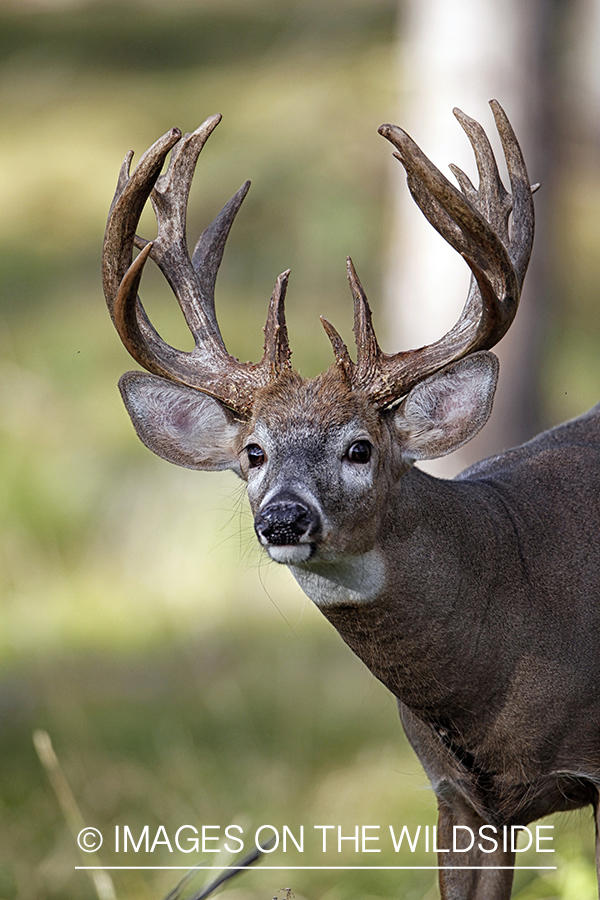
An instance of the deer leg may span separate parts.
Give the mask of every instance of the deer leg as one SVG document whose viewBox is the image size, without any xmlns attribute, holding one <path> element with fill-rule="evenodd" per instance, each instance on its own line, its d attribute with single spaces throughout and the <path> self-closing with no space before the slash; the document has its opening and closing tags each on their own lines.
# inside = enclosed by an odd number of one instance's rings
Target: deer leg
<svg viewBox="0 0 600 900">
<path fill-rule="evenodd" d="M 487 824 L 478 814 L 463 803 L 450 805 L 440 798 L 437 841 L 439 865 L 447 868 L 440 869 L 439 880 L 441 900 L 509 900 L 513 881 L 514 853 L 503 851 L 501 835 L 496 835 L 498 847 L 492 852 L 484 852 L 491 850 L 493 845 L 490 841 L 479 836 L 479 828 Z M 471 842 L 471 833 L 475 837 L 470 850 L 461 851 L 461 846 L 466 848 Z M 454 826 L 457 826 L 455 846 Z M 490 836 L 490 829 L 485 833 Z"/>
</svg>

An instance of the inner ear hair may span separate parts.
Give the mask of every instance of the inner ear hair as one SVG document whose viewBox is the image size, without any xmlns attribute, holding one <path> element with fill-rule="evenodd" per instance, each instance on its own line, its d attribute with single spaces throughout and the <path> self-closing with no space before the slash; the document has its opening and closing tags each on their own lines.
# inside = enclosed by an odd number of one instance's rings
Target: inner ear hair
<svg viewBox="0 0 600 900">
<path fill-rule="evenodd" d="M 128 372 L 120 379 L 119 388 L 137 434 L 145 445 L 156 454 L 170 462 L 188 468 L 210 470 L 232 469 L 240 475 L 240 467 L 237 452 L 238 437 L 243 424 L 223 403 L 198 390 L 161 377 L 139 372 Z"/>
<path fill-rule="evenodd" d="M 491 414 L 499 367 L 497 357 L 489 351 L 479 351 L 437 372 L 414 387 L 394 412 L 394 426 L 403 456 L 415 460 L 436 458 L 448 454 L 473 438 L 485 424 Z"/>
</svg>

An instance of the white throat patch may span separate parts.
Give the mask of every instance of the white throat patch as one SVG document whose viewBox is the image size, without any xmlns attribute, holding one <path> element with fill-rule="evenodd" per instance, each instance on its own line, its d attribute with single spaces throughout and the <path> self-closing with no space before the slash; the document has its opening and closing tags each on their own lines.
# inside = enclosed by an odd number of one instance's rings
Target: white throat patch
<svg viewBox="0 0 600 900">
<path fill-rule="evenodd" d="M 323 606 L 346 602 L 363 602 L 375 599 L 381 592 L 385 584 L 385 563 L 378 551 L 372 550 L 367 553 L 333 562 L 315 561 L 314 566 L 310 562 L 302 566 L 289 565 L 289 569 L 306 595 L 318 606 Z"/>
</svg>

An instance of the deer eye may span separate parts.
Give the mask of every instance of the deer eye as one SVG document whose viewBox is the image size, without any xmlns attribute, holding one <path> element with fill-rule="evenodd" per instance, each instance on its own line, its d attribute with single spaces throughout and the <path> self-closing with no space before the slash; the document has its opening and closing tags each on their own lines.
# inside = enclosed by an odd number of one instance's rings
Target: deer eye
<svg viewBox="0 0 600 900">
<path fill-rule="evenodd" d="M 346 455 L 350 462 L 362 464 L 368 463 L 371 457 L 372 446 L 369 441 L 361 440 L 353 443 L 349 448 Z"/>
<path fill-rule="evenodd" d="M 265 453 L 259 445 L 255 444 L 250 444 L 245 448 L 247 453 L 250 468 L 260 467 L 265 462 Z"/>
</svg>

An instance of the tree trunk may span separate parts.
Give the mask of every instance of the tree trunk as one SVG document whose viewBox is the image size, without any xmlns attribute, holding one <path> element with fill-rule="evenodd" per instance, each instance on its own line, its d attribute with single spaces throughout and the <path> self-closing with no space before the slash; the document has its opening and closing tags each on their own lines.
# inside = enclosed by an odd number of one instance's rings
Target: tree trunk
<svg viewBox="0 0 600 900">
<path fill-rule="evenodd" d="M 491 140 L 503 173 L 503 157 L 487 100 L 497 98 L 507 112 L 521 144 L 532 183 L 541 181 L 542 187 L 536 195 L 536 241 L 519 311 L 510 332 L 494 352 L 500 357 L 501 371 L 492 417 L 480 435 L 454 455 L 428 465 L 429 470 L 449 477 L 474 461 L 529 439 L 544 426 L 540 400 L 539 355 L 553 305 L 551 269 L 551 226 L 560 143 L 560 70 L 567 18 L 576 4 L 571 0 L 504 0 L 404 0 L 401 9 L 401 124 L 443 172 L 454 161 L 477 181 L 469 142 L 450 112 L 455 105 L 482 123 Z M 465 298 L 470 274 L 464 262 L 442 241 L 416 209 L 396 167 L 395 231 L 387 288 L 391 325 L 390 350 L 420 346 L 436 339 L 456 321 Z"/>
</svg>

